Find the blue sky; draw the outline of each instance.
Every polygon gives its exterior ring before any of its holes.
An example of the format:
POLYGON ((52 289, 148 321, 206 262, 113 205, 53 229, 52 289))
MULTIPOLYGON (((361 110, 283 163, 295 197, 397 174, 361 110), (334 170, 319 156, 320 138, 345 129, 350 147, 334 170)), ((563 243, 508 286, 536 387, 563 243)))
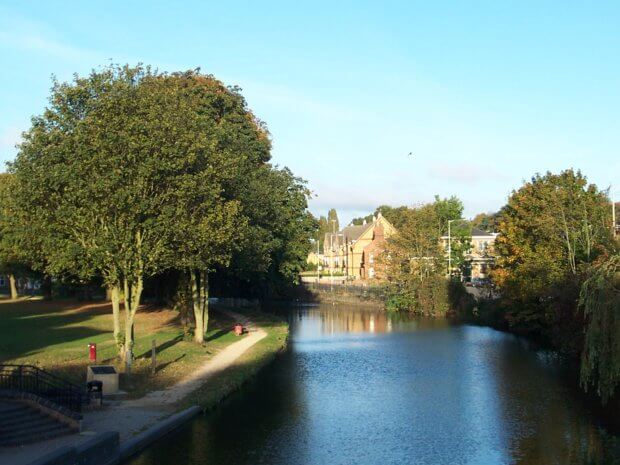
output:
POLYGON ((20 133, 28 127, 30 116, 43 111, 53 74, 62 80, 109 62, 149 64, 170 71, 199 67, 228 83, 241 86, 252 110, 267 123, 273 137, 273 161, 304 177, 315 194, 310 206, 313 213, 324 214, 330 206, 338 209, 342 223, 373 210, 378 204, 411 205, 431 200, 434 194, 459 196, 465 202, 467 216, 500 208, 511 191, 536 172, 577 167, 602 188, 613 183, 620 198, 620 2, 519 1, 247 2, 137 2, 6 1, 0 0, 0 161, 12 160, 20 133))

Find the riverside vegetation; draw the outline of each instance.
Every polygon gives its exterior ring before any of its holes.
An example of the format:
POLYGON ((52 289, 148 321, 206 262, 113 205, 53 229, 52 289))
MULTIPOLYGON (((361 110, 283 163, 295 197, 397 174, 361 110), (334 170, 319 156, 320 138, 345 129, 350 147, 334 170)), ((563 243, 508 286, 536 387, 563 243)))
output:
POLYGON ((507 204, 498 213, 477 215, 472 221, 460 221, 464 207, 457 198, 443 199, 436 198, 434 203, 413 207, 381 207, 377 209, 398 228, 398 234, 387 240, 386 253, 381 255, 387 280, 384 286, 385 303, 387 310, 404 311, 431 316, 453 315, 536 339, 579 361, 581 384, 585 391, 594 392, 601 402, 617 410, 620 379, 620 246, 613 236, 611 204, 608 194, 590 183, 579 171, 567 170, 557 174, 537 175, 511 194, 507 204), (473 227, 499 233, 495 245, 496 264, 491 271, 491 277, 499 298, 477 301, 466 292, 458 278, 465 264, 464 255, 470 247, 467 237, 473 227), (452 276, 446 278, 447 271, 445 250, 437 239, 447 233, 447 223, 454 220, 452 231, 452 276))

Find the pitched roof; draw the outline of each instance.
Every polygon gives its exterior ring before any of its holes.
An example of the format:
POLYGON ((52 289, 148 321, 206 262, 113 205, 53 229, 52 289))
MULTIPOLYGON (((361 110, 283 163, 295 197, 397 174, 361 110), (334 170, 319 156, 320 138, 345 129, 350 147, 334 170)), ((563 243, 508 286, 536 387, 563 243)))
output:
POLYGON ((356 240, 369 228, 373 226, 373 222, 365 225, 353 225, 345 227, 342 231, 345 241, 352 241, 356 240))
POLYGON ((471 235, 472 236, 485 236, 492 237, 495 235, 492 233, 490 233, 477 228, 472 228, 471 235))

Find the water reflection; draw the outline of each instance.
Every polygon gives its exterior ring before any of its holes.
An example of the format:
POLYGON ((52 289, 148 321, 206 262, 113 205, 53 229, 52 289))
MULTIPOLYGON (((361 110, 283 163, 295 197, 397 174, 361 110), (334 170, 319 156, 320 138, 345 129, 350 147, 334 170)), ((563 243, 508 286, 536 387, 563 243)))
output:
POLYGON ((330 306, 291 309, 288 314, 291 325, 291 349, 259 375, 258 379, 215 412, 168 437, 131 463, 135 465, 174 464, 420 464, 565 464, 616 463, 620 456, 613 446, 614 439, 601 434, 590 413, 562 379, 561 367, 552 356, 534 351, 517 338, 485 328, 452 325, 444 320, 414 319, 373 310, 330 306))

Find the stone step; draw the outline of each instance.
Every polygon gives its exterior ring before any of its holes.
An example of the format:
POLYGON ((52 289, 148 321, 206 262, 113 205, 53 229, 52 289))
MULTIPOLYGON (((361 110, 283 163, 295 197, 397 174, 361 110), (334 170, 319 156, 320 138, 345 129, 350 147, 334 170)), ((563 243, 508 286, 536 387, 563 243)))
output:
POLYGON ((13 403, 6 402, 2 402, 0 405, 0 415, 3 417, 16 413, 32 410, 30 407, 24 404, 15 402, 13 403))
POLYGON ((71 427, 51 416, 44 413, 33 407, 18 401, 13 402, 3 401, 0 404, 0 446, 13 446, 36 442, 57 437, 63 435, 77 432, 78 428, 71 427))
POLYGON ((62 423, 56 421, 48 420, 42 423, 31 425, 26 425, 12 429, 8 429, 3 431, 3 438, 8 438, 14 436, 36 434, 45 432, 49 430, 54 430, 58 428, 64 428, 67 426, 62 423))
POLYGON ((56 424, 55 426, 49 427, 41 431, 35 432, 23 431, 19 433, 13 433, 9 436, 2 436, 0 439, 0 446, 16 446, 38 442, 78 432, 78 428, 73 428, 60 424, 56 424))
POLYGON ((33 413, 7 420, 3 419, 0 419, 0 432, 8 432, 34 426, 53 423, 55 424, 60 422, 46 415, 33 413))
POLYGON ((21 419, 31 417, 39 417, 43 414, 33 409, 28 409, 26 410, 10 412, 9 414, 0 413, 0 428, 6 424, 10 424, 21 419))

